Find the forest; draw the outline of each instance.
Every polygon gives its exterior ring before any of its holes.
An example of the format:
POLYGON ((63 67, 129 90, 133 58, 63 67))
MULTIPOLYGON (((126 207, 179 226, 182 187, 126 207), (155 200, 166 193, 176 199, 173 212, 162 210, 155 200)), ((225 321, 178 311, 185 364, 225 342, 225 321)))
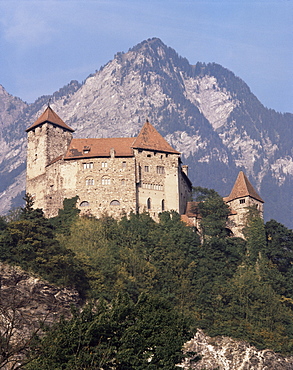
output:
MULTIPOLYGON (((25 196, 26 206, 0 219, 0 261, 20 266, 25 270, 43 278, 53 284, 77 289, 84 303, 82 308, 72 307, 72 318, 62 318, 52 326, 43 328, 42 335, 35 335, 30 342, 25 360, 16 367, 31 370, 60 369, 111 369, 128 370, 175 369, 185 355, 181 347, 200 328, 211 336, 222 335, 244 340, 260 349, 268 348, 285 355, 292 354, 293 346, 293 232, 274 220, 264 223, 255 209, 247 209, 247 223, 244 229, 245 240, 229 236, 226 229, 226 221, 229 209, 222 199, 214 190, 195 187, 194 191, 202 218, 200 231, 183 223, 177 212, 162 212, 158 224, 147 213, 128 215, 116 220, 106 215, 99 219, 92 217, 80 217, 75 198, 65 200, 63 208, 55 218, 45 219, 41 210, 33 208, 33 201, 29 194, 25 196)), ((4 348, 5 336, 0 333, 0 344, 4 348)), ((0 365, 5 359, 5 351, 0 352, 0 365)))

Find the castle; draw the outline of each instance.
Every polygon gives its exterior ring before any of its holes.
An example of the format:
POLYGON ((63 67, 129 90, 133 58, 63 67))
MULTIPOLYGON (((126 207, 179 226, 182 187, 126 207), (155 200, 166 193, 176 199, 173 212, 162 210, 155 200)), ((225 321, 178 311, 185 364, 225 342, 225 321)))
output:
POLYGON ((182 165, 179 152, 173 149, 147 120, 136 138, 129 138, 76 139, 72 137, 73 129, 66 125, 56 113, 48 106, 44 113, 26 130, 28 134, 27 163, 27 184, 26 191, 34 197, 34 207, 42 208, 46 217, 55 217, 63 204, 63 200, 78 195, 79 199, 77 206, 82 213, 99 217, 105 214, 116 217, 132 212, 137 213, 148 211, 156 221, 160 212, 174 210, 181 214, 185 212, 187 201, 191 198, 192 185, 187 173, 187 166, 182 165))
MULTIPOLYGON (((42 209, 46 217, 54 217, 63 206, 63 199, 78 196, 78 207, 83 215, 89 215, 100 217, 105 214, 115 217, 120 217, 124 214, 148 212, 156 221, 162 211, 177 211, 190 225, 199 226, 200 216, 192 210, 194 205, 190 202, 192 191, 192 184, 188 177, 188 168, 182 164, 180 153, 170 146, 167 142, 147 120, 136 138, 117 138, 77 139, 73 138, 73 130, 48 106, 42 115, 26 130, 28 134, 27 161, 27 180, 26 191, 34 197, 34 207, 42 209)), ((261 216, 263 211, 263 201, 252 186, 244 173, 240 172, 230 195, 223 200, 229 205, 231 211, 227 225, 233 235, 242 237, 242 229, 244 225, 247 207, 254 205, 259 209, 261 216)))

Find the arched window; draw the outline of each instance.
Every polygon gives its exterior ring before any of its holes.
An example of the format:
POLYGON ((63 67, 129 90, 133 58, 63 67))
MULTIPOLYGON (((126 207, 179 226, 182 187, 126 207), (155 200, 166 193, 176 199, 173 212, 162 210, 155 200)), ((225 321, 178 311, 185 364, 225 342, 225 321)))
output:
POLYGON ((162 212, 165 211, 165 200, 163 199, 161 203, 161 206, 162 212))
POLYGON ((89 202, 87 201, 83 201, 80 203, 80 207, 84 207, 89 206, 89 202))
POLYGON ((117 200, 113 200, 110 202, 110 206, 120 206, 120 202, 117 200))
POLYGON ((93 185, 94 185, 94 179, 92 178, 87 178, 86 181, 86 186, 93 185))
POLYGON ((110 185, 110 178, 107 176, 103 176, 101 181, 102 185, 110 185))
POLYGON ((147 200, 147 209, 150 210, 151 208, 151 200, 149 197, 147 200))

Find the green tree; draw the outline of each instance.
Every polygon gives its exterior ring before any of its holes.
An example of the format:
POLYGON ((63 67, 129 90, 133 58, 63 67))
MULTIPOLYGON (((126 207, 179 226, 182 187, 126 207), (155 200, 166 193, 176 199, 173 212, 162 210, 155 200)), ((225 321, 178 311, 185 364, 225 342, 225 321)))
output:
POLYGON ((266 245, 266 239, 265 228, 263 220, 260 215, 259 211, 253 207, 248 207, 247 212, 246 221, 246 225, 243 230, 243 233, 247 241, 246 246, 246 252, 247 260, 254 264, 259 257, 265 255, 266 245))
POLYGON ((42 210, 38 209, 33 209, 33 203, 30 195, 25 195, 26 205, 21 211, 19 220, 9 222, 0 239, 0 255, 2 261, 19 265, 23 268, 38 274, 50 282, 64 286, 77 287, 81 293, 87 288, 87 281, 82 264, 76 259, 73 252, 61 246, 55 238, 53 227, 48 220, 44 216, 42 210))
POLYGON ((201 217, 201 227, 204 238, 205 239, 212 237, 226 237, 227 235, 226 225, 227 219, 229 212, 229 208, 222 198, 215 190, 199 187, 194 187, 193 192, 198 202, 199 202, 198 206, 201 217))
POLYGON ((80 211, 76 206, 78 200, 78 196, 69 199, 65 198, 63 202, 63 208, 58 210, 58 216, 54 217, 50 219, 50 223, 55 227, 56 232, 61 233, 64 235, 68 236, 70 232, 70 227, 72 224, 76 219, 80 212, 80 211))
POLYGON ((143 294, 135 304, 126 295, 120 295, 109 304, 100 301, 96 306, 86 306, 81 312, 75 311, 72 319, 67 321, 63 319, 47 331, 46 335, 37 340, 33 349, 33 353, 38 353, 38 357, 29 364, 26 368, 30 370, 35 369, 74 369, 98 369, 137 370, 160 369, 171 370, 176 368, 176 364, 183 358, 182 348, 183 344, 190 336, 187 323, 170 305, 167 301, 161 298, 143 294))

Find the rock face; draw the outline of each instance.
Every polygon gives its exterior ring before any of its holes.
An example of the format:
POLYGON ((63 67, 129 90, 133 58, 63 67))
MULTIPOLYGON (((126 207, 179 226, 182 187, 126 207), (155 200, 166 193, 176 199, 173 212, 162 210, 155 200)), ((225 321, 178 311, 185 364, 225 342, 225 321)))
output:
POLYGON ((180 365, 183 369, 200 369, 213 370, 217 369, 222 370, 293 370, 293 357, 286 358, 281 356, 270 350, 259 350, 245 342, 234 340, 228 337, 216 337, 212 338, 206 335, 199 329, 196 336, 191 340, 185 344, 185 351, 190 352, 196 352, 196 356, 202 358, 197 362, 193 361, 194 358, 186 359, 185 362, 180 365))
POLYGON ((79 296, 77 292, 73 290, 57 288, 25 272, 19 268, 0 263, 0 329, 1 341, 0 368, 4 370, 10 369, 18 363, 25 355, 28 349, 29 343, 34 333, 39 333, 43 324, 51 324, 60 318, 61 315, 68 317, 71 311, 70 306, 79 304, 79 296))
MULTIPOLYGON (((157 38, 142 42, 125 53, 119 53, 99 71, 89 76, 82 85, 74 81, 54 94, 39 99, 29 106, 18 100, 17 114, 6 105, 0 107, 1 120, 8 127, 3 133, 2 147, 0 149, 0 210, 5 213, 12 206, 19 204, 20 192, 24 190, 25 144, 26 143, 24 131, 44 110, 50 97, 53 110, 69 125, 76 130, 76 137, 127 137, 136 135, 147 118, 175 149, 183 153, 183 162, 189 164, 189 175, 194 184, 215 189, 223 196, 228 196, 239 170, 244 170, 249 179, 265 201, 265 219, 274 218, 291 228, 293 227, 293 200, 291 195, 293 172, 293 157, 291 140, 293 132, 293 114, 281 114, 264 107, 252 93, 247 85, 230 71, 217 64, 207 64, 199 63, 192 65, 157 38)), ((2 95, 10 102, 13 98, 2 89, 2 95)))

